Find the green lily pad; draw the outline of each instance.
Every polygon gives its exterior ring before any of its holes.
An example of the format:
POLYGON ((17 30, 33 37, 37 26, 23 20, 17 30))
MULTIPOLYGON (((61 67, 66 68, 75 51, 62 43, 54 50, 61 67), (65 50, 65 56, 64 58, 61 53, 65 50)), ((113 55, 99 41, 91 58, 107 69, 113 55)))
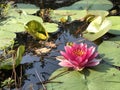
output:
POLYGON ((96 19, 91 22, 87 28, 83 33, 83 37, 91 41, 93 41, 104 35, 104 34, 108 32, 111 26, 111 22, 109 20, 105 19, 100 16, 99 15, 96 19))
POLYGON ((102 55, 103 53, 103 57, 106 58, 110 59, 111 61, 108 60, 109 63, 120 66, 120 59, 119 61, 120 57, 120 37, 117 37, 113 38, 108 41, 103 41, 102 45, 101 43, 98 49, 99 53, 102 55))
POLYGON ((70 6, 60 8, 58 9, 65 10, 85 10, 83 9, 92 10, 108 10, 112 8, 113 6, 113 4, 108 0, 101 0, 103 1, 99 0, 82 0, 80 1, 79 1, 70 6))
POLYGON ((57 31, 58 31, 58 24, 52 23, 43 23, 43 25, 45 29, 48 33, 53 33, 57 31))
POLYGON ((100 10, 87 10, 89 11, 85 10, 54 10, 53 13, 52 12, 50 16, 52 20, 55 20, 60 21, 61 18, 63 18, 67 20, 68 18, 68 16, 70 16, 73 22, 73 20, 78 20, 85 17, 86 15, 90 14, 95 15, 99 15, 104 17, 108 15, 108 11, 100 10))
POLYGON ((10 46, 10 45, 14 44, 14 38, 16 38, 16 34, 15 33, 7 32, 9 31, 4 31, 0 30, 0 50, 6 49, 5 48, 10 46))
POLYGON ((106 19, 110 20, 112 22, 112 26, 110 30, 109 29, 109 33, 117 35, 120 35, 120 17, 118 16, 111 16, 106 19))
POLYGON ((21 32, 25 31, 24 25, 30 21, 32 20, 36 20, 40 22, 43 22, 42 18, 38 17, 39 16, 27 15, 20 15, 22 16, 17 15, 18 13, 17 14, 16 12, 16 16, 10 18, 3 22, 2 21, 3 25, 0 26, 1 29, 4 30, 12 32, 21 32), (14 28, 13 29, 13 27, 14 27, 14 28))
POLYGON ((102 10, 88 10, 87 13, 89 14, 96 15, 104 17, 108 15, 110 13, 108 11, 102 10))
POLYGON ((17 51, 16 56, 15 58, 11 57, 5 60, 0 60, 1 61, 0 64, 0 69, 4 69, 9 70, 13 68, 13 64, 15 63, 15 68, 16 67, 19 65, 22 59, 22 55, 23 55, 25 50, 25 46, 21 45, 22 46, 19 46, 17 51), (15 62, 14 61, 15 59, 15 62))
POLYGON ((97 66, 90 69, 85 69, 82 71, 81 72, 77 71, 65 71, 68 69, 64 68, 61 68, 59 69, 54 72, 53 73, 50 77, 51 81, 50 82, 46 84, 46 89, 49 90, 119 90, 119 85, 120 81, 119 76, 120 78, 120 73, 117 69, 113 68, 110 66, 104 63, 101 63, 101 64, 97 66))
POLYGON ((72 20, 77 20, 81 18, 82 18, 87 15, 87 11, 85 10, 54 10, 53 14, 52 12, 51 15, 52 20, 55 20, 60 21, 61 18, 65 18, 67 21, 68 16, 70 16, 72 20))
POLYGON ((35 11, 37 11, 41 8, 34 6, 36 5, 30 4, 17 3, 17 6, 18 10, 22 10, 24 13, 24 11, 28 14, 33 14, 37 12, 35 11))

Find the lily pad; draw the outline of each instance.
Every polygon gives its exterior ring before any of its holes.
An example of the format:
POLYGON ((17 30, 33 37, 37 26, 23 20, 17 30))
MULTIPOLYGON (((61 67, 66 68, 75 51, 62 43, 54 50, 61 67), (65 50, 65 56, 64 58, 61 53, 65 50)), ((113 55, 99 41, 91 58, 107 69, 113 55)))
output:
POLYGON ((70 6, 66 7, 59 8, 59 9, 64 10, 85 10, 83 9, 92 10, 108 10, 112 8, 113 6, 113 4, 108 0, 101 0, 103 1, 99 0, 83 0, 79 1, 70 6))
POLYGON ((49 33, 53 33, 57 31, 58 31, 58 24, 52 23, 43 23, 45 30, 49 33))
POLYGON ((18 10, 22 10, 24 13, 24 11, 28 14, 33 14, 37 12, 35 11, 37 11, 41 8, 34 6, 36 5, 30 4, 17 3, 17 6, 18 10))
POLYGON ((120 66, 120 59, 119 61, 120 57, 120 37, 117 37, 113 38, 108 41, 103 41, 102 45, 101 43, 98 49, 99 52, 102 56, 102 53, 104 58, 107 58, 113 61, 106 60, 109 62, 109 63, 120 66))
POLYGON ((14 44, 14 38, 16 38, 16 34, 15 33, 7 32, 9 31, 4 31, 0 30, 0 50, 6 49, 5 48, 10 46, 10 45, 14 44))
POLYGON ((70 16, 73 22, 73 20, 78 20, 85 17, 86 15, 90 14, 95 15, 99 15, 104 17, 108 15, 108 11, 100 10, 87 10, 89 11, 85 10, 54 10, 53 13, 52 12, 50 16, 52 20, 55 20, 60 21, 61 18, 63 18, 67 20, 68 18, 68 16, 70 16))
POLYGON ((85 10, 54 10, 53 14, 52 12, 51 15, 52 20, 55 20, 60 21, 61 18, 63 18, 67 19, 68 17, 69 16, 70 16, 72 20, 77 20, 84 17, 86 14, 87 16, 87 11, 85 10))
POLYGON ((91 41, 93 41, 104 35, 104 34, 108 32, 111 26, 111 22, 109 20, 105 19, 100 16, 99 15, 96 19, 91 22, 87 28, 83 33, 83 37, 91 41))
POLYGON ((65 68, 61 68, 57 70, 51 75, 49 79, 51 80, 50 82, 46 84, 46 86, 47 90, 119 90, 119 86, 120 78, 119 80, 120 74, 120 73, 117 69, 113 68, 110 66, 104 63, 101 63, 101 64, 93 68, 89 69, 85 69, 82 71, 81 72, 77 71, 67 71, 67 69, 65 68), (113 87, 110 87, 111 86, 113 87))
POLYGON ((111 16, 106 19, 110 20, 112 22, 112 26, 110 30, 109 29, 109 33, 117 35, 120 35, 120 17, 118 16, 111 16))
POLYGON ((32 20, 36 20, 40 22, 43 22, 42 18, 38 17, 39 16, 27 15, 20 15, 22 16, 18 15, 17 14, 19 13, 16 13, 16 16, 10 18, 3 22, 2 21, 3 25, 0 26, 1 29, 4 30, 12 32, 21 32, 25 31, 24 25, 27 23, 32 20), (13 29, 13 27, 14 27, 14 28, 13 29))

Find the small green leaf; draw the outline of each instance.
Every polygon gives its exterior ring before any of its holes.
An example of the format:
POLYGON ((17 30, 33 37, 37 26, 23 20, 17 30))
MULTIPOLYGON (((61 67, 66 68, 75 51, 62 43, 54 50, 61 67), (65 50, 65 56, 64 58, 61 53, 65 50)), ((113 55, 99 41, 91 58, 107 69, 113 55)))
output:
POLYGON ((30 4, 17 3, 17 6, 18 10, 22 10, 24 13, 24 11, 28 14, 33 14, 37 12, 35 11, 37 11, 41 8, 34 6, 36 5, 30 4))
POLYGON ((16 68, 20 63, 22 59, 23 53, 24 55, 25 48, 26 47, 22 45, 20 46, 19 46, 17 51, 16 56, 15 58, 11 57, 5 60, 0 60, 1 61, 0 64, 0 69, 4 69, 9 70, 13 68, 13 65, 14 63, 16 68), (15 63, 14 61, 15 59, 15 63))
POLYGON ((110 30, 109 29, 109 33, 117 35, 120 35, 120 17, 118 16, 111 16, 106 19, 110 20, 112 22, 112 26, 110 30))
POLYGON ((54 20, 60 21, 61 18, 65 18, 67 21, 68 17, 69 16, 70 16, 73 22, 73 20, 78 20, 80 20, 78 19, 85 17, 83 16, 87 15, 87 11, 85 10, 54 10, 53 14, 52 12, 51 15, 51 19, 54 20))
POLYGON ((16 38, 16 34, 11 32, 0 30, 0 50, 6 49, 5 48, 10 46, 10 45, 14 44, 14 38, 16 38))
POLYGON ((58 31, 58 25, 54 23, 43 23, 44 26, 46 31, 49 33, 52 33, 58 31))

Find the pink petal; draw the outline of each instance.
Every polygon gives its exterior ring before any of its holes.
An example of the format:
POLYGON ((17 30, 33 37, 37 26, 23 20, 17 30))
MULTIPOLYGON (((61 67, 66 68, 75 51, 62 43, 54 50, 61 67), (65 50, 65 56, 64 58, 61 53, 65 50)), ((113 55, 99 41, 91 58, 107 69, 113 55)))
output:
POLYGON ((90 59, 88 60, 93 60, 98 54, 98 52, 96 52, 88 58, 90 59))
POLYGON ((71 46, 65 46, 64 48, 67 54, 70 54, 71 52, 71 46))
POLYGON ((86 67, 89 67, 98 65, 100 63, 101 59, 95 59, 91 61, 86 64, 86 67))
POLYGON ((83 60, 80 64, 80 66, 84 66, 84 68, 87 62, 88 64, 88 59, 83 60))
POLYGON ((65 57, 65 59, 69 59, 69 56, 65 53, 67 52, 60 51, 61 55, 65 57))
POLYGON ((62 56, 57 56, 56 59, 60 61, 67 60, 62 56))
POLYGON ((81 50, 86 51, 87 51, 87 44, 84 44, 81 48, 81 50))
POLYGON ((87 52, 87 56, 85 57, 89 58, 95 51, 95 47, 90 47, 87 52))
POLYGON ((68 61, 66 60, 62 61, 58 64, 61 66, 66 67, 74 67, 74 65, 68 61))

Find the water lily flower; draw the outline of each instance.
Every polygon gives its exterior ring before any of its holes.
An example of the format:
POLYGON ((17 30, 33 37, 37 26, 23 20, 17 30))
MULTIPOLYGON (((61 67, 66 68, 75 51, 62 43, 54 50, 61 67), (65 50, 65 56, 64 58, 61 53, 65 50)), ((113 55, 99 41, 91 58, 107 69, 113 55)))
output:
POLYGON ((74 70, 78 70, 80 71, 86 67, 89 67, 98 65, 100 62, 100 60, 95 58, 98 54, 95 50, 95 47, 92 46, 88 48, 87 44, 80 43, 80 44, 73 43, 72 45, 68 45, 64 47, 65 51, 64 53, 64 51, 60 51, 61 55, 62 55, 61 58, 57 57, 57 59, 61 61, 59 64, 61 66, 76 69, 74 70))

